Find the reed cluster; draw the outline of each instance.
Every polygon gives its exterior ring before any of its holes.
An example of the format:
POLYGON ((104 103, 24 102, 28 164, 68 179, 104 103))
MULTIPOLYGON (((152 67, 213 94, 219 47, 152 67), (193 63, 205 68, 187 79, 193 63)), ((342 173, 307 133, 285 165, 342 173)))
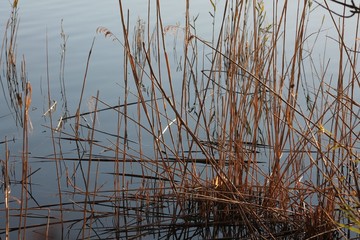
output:
MULTIPOLYGON (((100 91, 93 97, 90 112, 82 111, 83 97, 94 41, 89 51, 80 98, 75 115, 63 114, 59 120, 49 115, 53 152, 51 156, 39 157, 40 161, 53 161, 57 172, 58 202, 51 205, 28 206, 26 202, 34 200, 29 192, 28 141, 28 110, 31 100, 31 86, 24 75, 20 82, 15 78, 17 70, 13 55, 16 24, 12 20, 4 41, 7 81, 11 102, 24 132, 23 167, 20 208, 9 207, 9 192, 7 188, 11 181, 8 168, 9 157, 2 160, 3 170, 4 210, 6 214, 6 228, 0 228, 2 234, 17 231, 20 240, 29 230, 40 234, 39 228, 45 228, 45 236, 49 238, 51 226, 58 226, 62 237, 136 239, 158 238, 173 239, 349 239, 360 233, 360 216, 358 210, 360 195, 358 162, 359 134, 359 102, 356 96, 360 85, 357 66, 357 40, 353 46, 346 45, 344 30, 346 18, 339 18, 328 8, 328 13, 338 33, 338 64, 333 81, 329 80, 327 61, 317 63, 313 54, 315 44, 309 40, 320 35, 321 29, 317 32, 308 32, 308 22, 315 4, 309 0, 298 1, 295 24, 289 28, 288 1, 273 1, 272 12, 267 12, 263 1, 210 1, 214 23, 213 33, 209 40, 197 35, 196 20, 190 15, 191 3, 186 0, 184 24, 171 26, 163 24, 160 1, 148 1, 150 15, 155 17, 147 22, 139 20, 134 27, 129 21, 127 10, 119 0, 120 24, 123 34, 119 37, 105 27, 99 27, 96 32, 118 43, 124 54, 123 76, 119 76, 123 87, 117 105, 110 105, 100 91), (174 51, 166 42, 177 33, 184 38, 173 48, 180 49, 175 60, 171 60, 174 51), (27 220, 36 214, 45 222, 29 225, 27 220), (107 116, 107 127, 102 127, 97 121, 99 116, 107 116), (19 220, 19 226, 9 227, 10 217, 19 220), (12 80, 22 83, 22 89, 17 89, 12 80), (155 6, 156 12, 151 12, 151 6, 155 6), (69 154, 63 149, 73 149, 69 154), (69 218, 64 212, 72 213, 69 218)), ((49 89, 49 111, 52 106, 49 89)), ((354 39, 360 39, 356 31, 354 39)))

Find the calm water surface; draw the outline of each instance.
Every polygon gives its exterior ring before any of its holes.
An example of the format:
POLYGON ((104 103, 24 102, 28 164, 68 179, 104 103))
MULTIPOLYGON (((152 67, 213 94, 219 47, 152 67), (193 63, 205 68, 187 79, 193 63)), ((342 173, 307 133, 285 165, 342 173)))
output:
MULTIPOLYGON (((89 68, 84 98, 83 111, 88 111, 92 104, 90 100, 99 89, 101 98, 111 105, 116 105, 123 93, 123 49, 120 44, 95 32, 101 26, 108 28, 115 35, 122 40, 118 1, 107 0, 99 1, 93 0, 81 1, 55 0, 50 2, 45 0, 25 1, 20 0, 18 14, 20 21, 17 40, 17 55, 19 60, 23 55, 26 61, 26 74, 33 87, 32 107, 30 114, 33 128, 29 136, 31 164, 32 171, 39 170, 32 178, 35 196, 40 205, 52 202, 56 198, 56 174, 53 163, 41 162, 32 157, 52 155, 52 148, 50 131, 45 126, 49 126, 49 119, 42 116, 48 107, 47 77, 50 83, 51 100, 59 102, 53 118, 59 118, 64 111, 59 79, 61 48, 62 41, 60 35, 62 27, 67 37, 66 48, 66 60, 64 76, 68 110, 71 115, 75 113, 80 98, 80 94, 85 71, 87 57, 94 37, 95 42, 89 68)), ((324 53, 327 58, 331 58, 330 65, 337 66, 337 54, 332 55, 337 46, 336 42, 328 37, 337 39, 333 24, 329 21, 324 21, 322 26, 323 17, 326 13, 321 8, 315 8, 309 32, 315 32, 322 28, 318 40, 313 36, 315 56, 322 60, 324 53), (322 48, 325 42, 327 46, 327 52, 322 48)), ((3 93, 0 93, 0 142, 6 138, 17 140, 8 144, 11 154, 10 160, 15 162, 15 168, 20 166, 22 131, 20 127, 16 126, 12 109, 8 108, 3 93)), ((212 9, 211 4, 206 0, 191 1, 191 16, 197 17, 197 33, 206 39, 211 41, 212 19, 209 13, 212 9)), ((162 7, 163 26, 184 26, 185 8, 184 1, 173 0, 161 1, 162 7)), ((134 26, 138 19, 147 20, 147 1, 140 0, 123 1, 125 9, 129 9, 130 26, 134 26)), ((11 8, 8 1, 0 1, 0 34, 4 34, 6 22, 10 14, 11 8)), ((354 22, 349 19, 347 29, 349 38, 345 40, 351 43, 355 27, 354 22)), ((175 35, 168 35, 169 52, 173 58, 172 51, 175 35)), ((106 130, 107 118, 100 115, 98 120, 106 130)), ((217 20, 221 15, 222 5, 221 1, 217 1, 218 11, 217 20)), ((0 158, 4 158, 4 145, 0 145, 0 158)), ((19 199, 19 189, 14 188, 12 194, 19 199)), ((268 17, 271 17, 271 5, 267 5, 268 17)), ((337 71, 329 69, 329 78, 337 76, 330 76, 337 71)), ((289 20, 289 32, 295 23, 289 20)), ((181 46, 181 31, 177 40, 181 46)), ((292 48, 294 44, 290 41, 286 46, 292 48)), ((6 88, 4 77, 2 74, 2 82, 6 88)), ((111 125, 108 130, 115 129, 111 125)), ((137 101, 134 97, 129 100, 137 101)), ((70 129, 69 124, 64 128, 70 129)), ((296 9, 295 3, 292 7, 296 9)))
MULTIPOLYGON (((101 98, 111 105, 116 105, 123 94, 123 49, 119 43, 104 38, 102 34, 96 34, 97 27, 106 27, 122 41, 122 34, 118 2, 106 0, 102 1, 47 1, 41 0, 36 2, 19 1, 18 17, 20 21, 17 39, 17 55, 19 59, 23 56, 26 62, 26 73, 33 90, 30 117, 32 124, 32 129, 29 135, 29 152, 31 171, 36 172, 32 177, 33 188, 32 193, 34 200, 28 205, 33 206, 50 204, 58 201, 55 163, 50 160, 53 156, 50 130, 45 126, 50 126, 49 119, 43 115, 48 108, 47 78, 50 84, 50 100, 58 102, 57 108, 53 113, 54 125, 64 112, 64 100, 60 91, 60 63, 63 41, 60 35, 62 28, 66 36, 64 81, 66 86, 67 108, 70 115, 74 114, 78 105, 89 51, 94 38, 95 40, 88 72, 82 111, 90 111, 93 105, 90 100, 99 89, 101 98), (46 157, 40 160, 35 157, 46 157)), ((21 178, 22 128, 16 124, 14 112, 6 103, 5 99, 8 95, 0 93, 0 141, 14 139, 14 141, 9 142, 10 160, 16 173, 15 179, 21 178)), ((185 9, 183 1, 164 1, 162 5, 163 13, 162 17, 164 26, 173 25, 184 26, 185 9)), ((129 9, 129 24, 131 31, 139 19, 147 21, 147 1, 133 0, 123 2, 125 9, 129 9)), ((199 30, 199 34, 205 35, 211 28, 209 11, 211 7, 207 1, 200 1, 192 6, 193 17, 199 14, 198 23, 207 26, 199 30)), ((4 33, 6 24, 12 8, 7 1, 1 1, 0 6, 0 33, 4 33)), ((104 117, 99 115, 98 120, 104 130, 113 131, 117 127, 108 123, 108 116, 104 117)), ((20 199, 21 186, 13 184, 11 194, 13 199, 20 199)), ((69 156, 74 153, 75 145, 64 146, 64 156, 69 156)), ((112 166, 103 165, 101 171, 113 172, 113 164, 108 164, 112 166)), ((61 171, 65 176, 67 167, 73 168, 72 163, 63 165, 61 171)), ((4 145, 0 145, 0 158, 4 157, 4 145)), ((70 212, 65 217, 71 219, 79 216, 70 212)), ((0 218, 0 225, 5 227, 3 211, 0 218)), ((6 93, 7 89, 4 74, 1 79, 6 93)), ((175 35, 171 35, 169 42, 174 43, 175 35)), ((71 126, 67 125, 64 128, 71 132, 71 126)), ((14 220, 10 223, 15 227, 18 223, 14 220)), ((64 202, 73 201, 65 197, 64 202)), ((138 99, 130 96, 129 101, 138 99)), ((35 220, 31 224, 42 223, 35 220)), ((3 200, 3 191, 0 195, 3 200)))

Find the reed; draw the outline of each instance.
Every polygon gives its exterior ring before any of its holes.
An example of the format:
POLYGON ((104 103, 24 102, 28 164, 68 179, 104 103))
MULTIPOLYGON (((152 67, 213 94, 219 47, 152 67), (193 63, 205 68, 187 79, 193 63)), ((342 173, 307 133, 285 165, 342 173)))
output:
MULTIPOLYGON (((17 1, 15 1, 12 6, 10 17, 6 25, 4 34, 0 64, 2 64, 3 52, 5 57, 4 72, 6 83, 1 82, 3 93, 7 92, 9 96, 9 101, 7 101, 7 106, 13 113, 13 117, 17 125, 22 128, 21 172, 21 178, 19 182, 21 185, 20 198, 18 201, 20 206, 17 210, 17 216, 19 217, 18 226, 18 239, 26 239, 26 233, 21 229, 25 229, 27 225, 28 207, 28 200, 32 198, 29 187, 31 185, 29 164, 29 147, 28 134, 32 127, 29 111, 32 99, 32 87, 26 75, 26 65, 25 56, 21 60, 20 67, 19 69, 16 53, 18 24, 18 12, 17 1)), ((4 191, 6 218, 6 239, 9 239, 9 235, 10 229, 9 225, 11 213, 9 203, 11 198, 10 191, 10 184, 11 182, 9 174, 9 151, 6 144, 5 151, 5 158, 3 167, 4 191)), ((7 145, 7 141, 5 137, 5 142, 7 145)))
MULTIPOLYGON (((185 1, 185 18, 182 25, 164 26, 160 1, 148 1, 148 18, 146 22, 139 19, 134 28, 129 19, 129 13, 119 0, 120 24, 123 36, 118 37, 107 27, 99 27, 96 32, 118 43, 123 52, 122 92, 116 105, 109 104, 107 95, 98 91, 89 104, 93 107, 88 111, 81 110, 95 39, 90 47, 79 101, 75 115, 62 115, 62 125, 53 125, 51 111, 49 115, 53 153, 52 157, 37 157, 38 161, 55 161, 59 200, 52 205, 28 206, 29 193, 28 142, 28 109, 31 99, 31 84, 25 81, 23 106, 14 105, 24 130, 23 155, 22 196, 20 209, 10 209, 7 204, 11 196, 5 195, 6 229, 0 228, 7 236, 13 231, 18 231, 19 238, 25 238, 25 232, 45 227, 48 237, 51 226, 61 226, 61 237, 135 239, 147 238, 214 239, 350 239, 360 233, 360 217, 357 210, 360 200, 358 161, 359 103, 355 95, 360 83, 357 72, 357 41, 351 46, 346 44, 345 25, 346 17, 339 20, 328 5, 324 5, 337 32, 339 56, 335 83, 328 81, 327 59, 317 63, 313 52, 316 45, 310 39, 319 37, 322 29, 309 33, 308 24, 314 5, 311 1, 298 1, 297 16, 289 16, 288 0, 281 3, 273 1, 272 12, 267 12, 263 1, 236 1, 210 2, 214 24, 212 36, 208 40, 197 34, 196 21, 190 14, 191 2, 185 1), (181 56, 171 61, 172 51, 166 43, 173 33, 182 35, 181 45, 174 43, 181 56), (10 212, 20 210, 18 227, 9 228, 10 212), (46 211, 41 216, 43 223, 27 224, 35 211, 46 211), (108 125, 104 127, 98 123, 99 115, 106 116, 108 125), (66 165, 66 173, 62 174, 60 164, 66 165), (294 26, 289 27, 290 18, 295 19, 294 26), (65 211, 73 215, 69 218, 64 215, 65 211), (72 149, 68 155, 62 151, 72 149)), ((3 174, 6 193, 9 159, 6 155, 3 174)), ((12 45, 5 44, 7 62, 11 60, 12 45)), ((16 89, 9 87, 10 98, 15 104, 16 89)), ((345 9, 350 7, 355 14, 359 13, 352 5, 342 4, 345 9)), ((65 81, 61 78, 61 91, 65 93, 65 81)), ((51 110, 50 89, 48 90, 48 106, 51 110)), ((10 63, 9 73, 18 71, 10 63)), ((64 61, 60 69, 64 73, 64 61)), ((66 42, 62 29, 64 47, 66 42)))

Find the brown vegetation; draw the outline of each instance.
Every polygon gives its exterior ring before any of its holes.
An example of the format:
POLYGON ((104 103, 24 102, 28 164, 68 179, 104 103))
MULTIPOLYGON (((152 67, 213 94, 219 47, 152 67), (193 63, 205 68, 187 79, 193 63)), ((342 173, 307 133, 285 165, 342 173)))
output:
MULTIPOLYGON (((97 32, 120 43, 124 51, 123 90, 117 106, 110 105, 97 92, 91 112, 80 113, 93 44, 89 53, 77 112, 73 115, 60 118, 70 126, 65 130, 60 123, 55 127, 49 110, 53 147, 53 158, 45 157, 40 160, 54 160, 57 174, 59 202, 49 206, 28 207, 27 201, 32 198, 29 192, 28 139, 28 110, 31 100, 31 86, 24 75, 20 81, 13 78, 16 74, 16 61, 13 41, 16 37, 16 22, 9 23, 10 40, 5 36, 4 47, 11 104, 24 131, 22 189, 20 209, 9 208, 9 183, 8 157, 2 160, 5 198, 6 224, 13 218, 20 219, 17 227, 0 228, 0 232, 18 231, 19 238, 25 239, 26 231, 46 226, 45 236, 52 225, 60 225, 63 239, 67 232, 78 233, 77 238, 140 238, 145 237, 191 239, 316 239, 349 238, 359 233, 360 217, 357 209, 360 203, 360 189, 358 185, 359 109, 360 105, 355 97, 360 85, 357 72, 357 44, 352 49, 344 43, 344 19, 337 23, 332 12, 328 11, 338 32, 339 57, 336 84, 328 82, 326 61, 319 70, 307 42, 310 35, 319 34, 306 31, 312 1, 299 1, 296 19, 296 28, 291 31, 295 36, 292 48, 286 47, 289 40, 287 0, 280 4, 273 0, 273 20, 269 22, 262 1, 220 1, 225 5, 221 23, 210 41, 199 37, 189 14, 190 2, 186 0, 185 26, 163 26, 160 1, 156 1, 156 19, 153 25, 138 21, 134 32, 130 31, 127 13, 119 0, 120 18, 123 36, 118 38, 106 27, 98 27, 97 32), (181 31, 184 35, 182 57, 177 66, 172 65, 165 40, 169 31, 181 31), (107 114, 113 118, 113 130, 110 134, 96 125, 98 114, 107 114), (47 221, 43 224, 31 224, 28 220, 36 213, 47 221), (77 147, 69 158, 64 155, 62 146, 68 144, 77 147), (68 220, 63 212, 73 212, 77 217, 68 220), (22 83, 23 89, 18 89, 11 83, 15 80, 22 83), (85 119, 91 115, 91 122, 85 119), (60 170, 63 163, 66 170, 60 170)), ((213 1, 213 15, 219 14, 213 1)), ((16 5, 12 16, 16 19, 16 5)), ((49 109, 51 105, 49 89, 49 109)))

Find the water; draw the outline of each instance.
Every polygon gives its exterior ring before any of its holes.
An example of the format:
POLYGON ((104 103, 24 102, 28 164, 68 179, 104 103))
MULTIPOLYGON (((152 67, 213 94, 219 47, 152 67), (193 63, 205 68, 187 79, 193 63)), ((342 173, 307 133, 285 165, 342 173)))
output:
MULTIPOLYGON (((95 40, 89 64, 81 112, 92 111, 95 103, 92 98, 98 90, 100 98, 112 107, 123 101, 124 89, 124 78, 123 67, 124 51, 121 44, 96 32, 99 27, 106 27, 123 42, 118 2, 106 0, 102 1, 48 1, 40 0, 34 2, 20 1, 18 13, 20 21, 17 39, 17 47, 18 65, 23 55, 26 62, 26 75, 32 86, 33 94, 30 116, 33 127, 29 135, 30 164, 32 173, 32 198, 29 202, 32 207, 42 206, 58 202, 58 196, 55 164, 53 160, 53 147, 51 143, 50 119, 44 115, 48 108, 48 99, 58 102, 57 107, 53 114, 53 122, 54 126, 66 111, 69 115, 74 115, 78 106, 89 52, 94 38, 95 40), (66 103, 60 90, 61 54, 65 50, 64 82, 66 87, 66 103), (62 28, 66 38, 66 48, 62 49, 63 40, 60 35, 62 28), (48 85, 47 80, 49 80, 50 98, 47 91, 48 85)), ((313 56, 319 59, 330 58, 328 76, 336 79, 337 53, 336 32, 326 12, 320 8, 315 8, 308 31, 316 33, 321 28, 317 39, 315 34, 308 37, 315 47, 309 46, 313 51, 313 56), (325 41, 327 52, 322 48, 325 41), (321 25, 324 14, 326 21, 321 25)), ((171 63, 175 66, 181 56, 184 20, 185 16, 185 1, 172 0, 161 2, 163 27, 178 26, 178 31, 167 33, 166 40, 171 63)), ((16 179, 21 177, 22 128, 16 125, 13 110, 7 106, 4 94, 0 94, 0 142, 6 138, 13 141, 9 142, 10 161, 17 172, 16 179)), ((196 19, 197 35, 211 42, 212 25, 213 19, 210 14, 214 10, 208 0, 191 2, 190 13, 191 18, 196 19)), ((98 114, 98 122, 96 127, 109 134, 95 136, 101 141, 101 145, 93 149, 93 154, 101 154, 106 147, 113 147, 115 140, 110 134, 116 134, 117 112, 98 114)), ((147 23, 147 1, 135 0, 123 1, 124 8, 129 10, 130 39, 133 39, 134 27, 139 18, 147 23)), ((109 173, 114 173, 114 162, 99 158, 102 161, 100 171, 95 162, 90 170, 91 175, 96 175, 99 170, 103 178, 99 180, 100 190, 104 192, 104 199, 110 195, 105 191, 111 191, 113 178, 109 173)), ((79 166, 77 159, 60 164, 63 190, 74 182, 71 173, 79 166)), ((6 0, 0 3, 0 33, 5 32, 5 24, 9 16, 11 8, 6 0)), ((63 156, 72 158, 77 152, 74 142, 63 143, 63 156)), ((354 41, 355 20, 349 20, 345 42, 350 43, 354 41)), ((145 133, 142 147, 144 152, 151 152, 155 140, 145 133)), ((219 31, 223 5, 221 1, 217 1, 217 8, 215 28, 215 35, 219 31)), ((21 186, 14 184, 12 189, 13 207, 17 207, 16 200, 20 198, 21 186)), ((136 148, 139 130, 132 127, 128 137, 135 142, 128 144, 136 148)), ((64 195, 64 202, 84 201, 83 195, 64 195)), ((182 82, 175 79, 182 79, 181 72, 173 71, 175 89, 181 88, 182 82)), ((82 214, 71 210, 77 207, 73 205, 65 219, 81 218, 82 214)), ((64 132, 72 133, 74 125, 73 118, 64 125, 64 132)), ((97 211, 112 212, 112 207, 99 205, 97 211)), ((130 115, 136 119, 137 109, 135 105, 129 109, 130 115)), ((290 35, 295 23, 295 19, 290 19, 288 23, 290 35)), ((294 42, 288 41, 286 47, 293 50, 294 42)), ((266 5, 269 20, 271 18, 271 6, 266 5)), ((137 96, 129 96, 129 102, 137 102, 137 96)), ((4 145, 1 144, 0 158, 4 158, 4 145)), ((136 91, 132 80, 128 86, 132 91, 136 91)), ((307 64, 322 65, 316 59, 307 64)), ((86 123, 92 124, 91 116, 86 116, 86 123)), ((290 12, 295 13, 296 5, 292 4, 290 12)), ((44 223, 40 220, 35 220, 30 224, 44 223)), ((90 148, 84 144, 86 148, 85 154, 89 154, 90 148)), ((17 227, 16 219, 14 219, 11 227, 17 227)), ((96 186, 96 182, 92 179, 90 186, 96 186)), ((129 153, 137 154, 135 150, 128 149, 129 153)), ((122 127, 119 136, 125 136, 122 127)), ((46 210, 40 210, 41 214, 47 215, 46 210)), ((154 15, 154 2, 151 9, 153 17, 154 15)), ((78 174, 77 181, 81 181, 82 176, 78 174)), ((155 27, 155 20, 151 19, 151 24, 155 27)), ((6 89, 6 85, 2 74, 2 81, 6 89)), ((108 107, 100 104, 99 109, 108 107)), ((125 168, 130 168, 131 164, 127 163, 125 168)), ((156 156, 146 153, 149 158, 156 156)), ((171 121, 165 122, 162 129, 171 121)), ((212 51, 204 50, 206 55, 212 51)), ((171 142, 171 137, 167 135, 167 139, 171 142)), ((132 174, 141 174, 135 170, 132 174)), ((0 220, 0 225, 4 224, 4 220, 0 220)), ((171 120, 176 116, 170 114, 171 120)), ((86 172, 87 163, 83 166, 86 172)), ((176 123, 170 127, 176 128, 176 123)), ((111 218, 108 224, 112 226, 111 218)), ((208 174, 204 171, 199 174, 208 174)), ((58 212, 54 215, 59 216, 58 212)))
MULTIPOLYGON (((114 1, 54 1, 50 3, 46 1, 31 2, 19 2, 18 14, 20 21, 17 39, 17 53, 19 58, 24 57, 26 64, 26 75, 33 88, 30 115, 32 128, 29 134, 29 153, 32 176, 31 198, 29 202, 29 214, 48 215, 46 206, 41 210, 31 210, 38 207, 58 203, 56 173, 51 136, 49 129, 50 119, 43 114, 49 109, 48 100, 58 103, 52 117, 54 126, 66 111, 72 116, 76 111, 80 97, 88 56, 93 39, 95 39, 87 75, 82 111, 86 112, 93 108, 92 98, 98 89, 101 97, 105 100, 107 104, 116 105, 123 94, 123 47, 118 43, 106 38, 101 34, 96 33, 97 27, 106 27, 122 41, 122 33, 118 3, 114 1), (62 73, 66 89, 66 109, 64 96, 61 92, 61 77, 62 73), (61 55, 63 50, 65 54, 65 63, 64 74, 61 69, 61 55), (59 33, 65 33, 66 47, 62 48, 64 41, 59 33), (48 96, 48 79, 50 86, 50 96, 48 96)), ((21 178, 22 128, 15 123, 16 119, 12 108, 6 105, 5 96, 1 94, 0 108, 1 130, 1 140, 15 140, 8 143, 11 166, 16 172, 12 179, 21 178)), ((164 26, 171 25, 182 25, 185 14, 183 3, 178 1, 168 1, 163 4, 164 10, 163 18, 164 26)), ((143 1, 123 1, 124 7, 130 9, 129 23, 131 31, 138 19, 147 20, 147 4, 143 1)), ((63 188, 75 179, 68 175, 77 166, 78 160, 60 164, 60 170, 63 188)), ((113 121, 106 119, 117 119, 117 114, 98 115, 99 128, 110 133, 117 128, 113 121)), ((0 8, 1 32, 4 32, 7 19, 10 15, 11 7, 7 2, 2 2, 0 8)), ((17 201, 20 197, 21 185, 13 183, 11 187, 11 207, 18 208, 17 201)), ((73 157, 77 147, 73 143, 63 145, 62 153, 64 157, 73 157)), ((71 206, 65 215, 65 219, 75 219, 83 216, 73 211, 71 206)), ((84 201, 83 196, 69 196, 64 195, 63 202, 84 201)), ((114 169, 112 162, 101 166, 101 173, 112 173, 114 169)), ((38 220, 31 218, 28 225, 43 224, 47 221, 42 218, 38 220)), ((72 132, 73 122, 64 126, 65 132, 72 132)), ((113 176, 104 174, 105 178, 100 181, 112 182, 113 176)), ((18 218, 13 218, 10 222, 12 227, 18 226, 18 218)), ((111 146, 114 139, 107 138, 108 142, 102 142, 106 146, 111 146)), ((202 15, 209 16, 205 8, 199 8, 202 15)), ((5 218, 2 214, 0 225, 5 226, 5 218)), ((130 96, 128 101, 137 101, 136 97, 130 96)), ((144 150, 152 146, 151 141, 147 147, 145 139, 144 150)), ((1 155, 3 159, 5 146, 2 145, 1 155)), ((37 237, 30 229, 28 236, 37 237)), ((94 149, 94 154, 98 154, 102 149, 94 149)), ((106 207, 101 207, 105 211, 114 211, 106 207)), ((5 76, 2 80, 6 92, 5 76)), ((96 169, 91 169, 91 175, 95 174, 96 169)), ((176 37, 171 35, 171 44, 176 37)), ((91 118, 87 116, 87 119, 91 125, 91 118)), ((136 140, 136 135, 128 138, 136 140)), ((204 17, 202 21, 207 22, 208 18, 204 17)), ((104 191, 112 188, 105 186, 104 191)), ((55 210, 54 216, 59 217, 55 210)), ((16 236, 16 230, 11 234, 16 236)))

